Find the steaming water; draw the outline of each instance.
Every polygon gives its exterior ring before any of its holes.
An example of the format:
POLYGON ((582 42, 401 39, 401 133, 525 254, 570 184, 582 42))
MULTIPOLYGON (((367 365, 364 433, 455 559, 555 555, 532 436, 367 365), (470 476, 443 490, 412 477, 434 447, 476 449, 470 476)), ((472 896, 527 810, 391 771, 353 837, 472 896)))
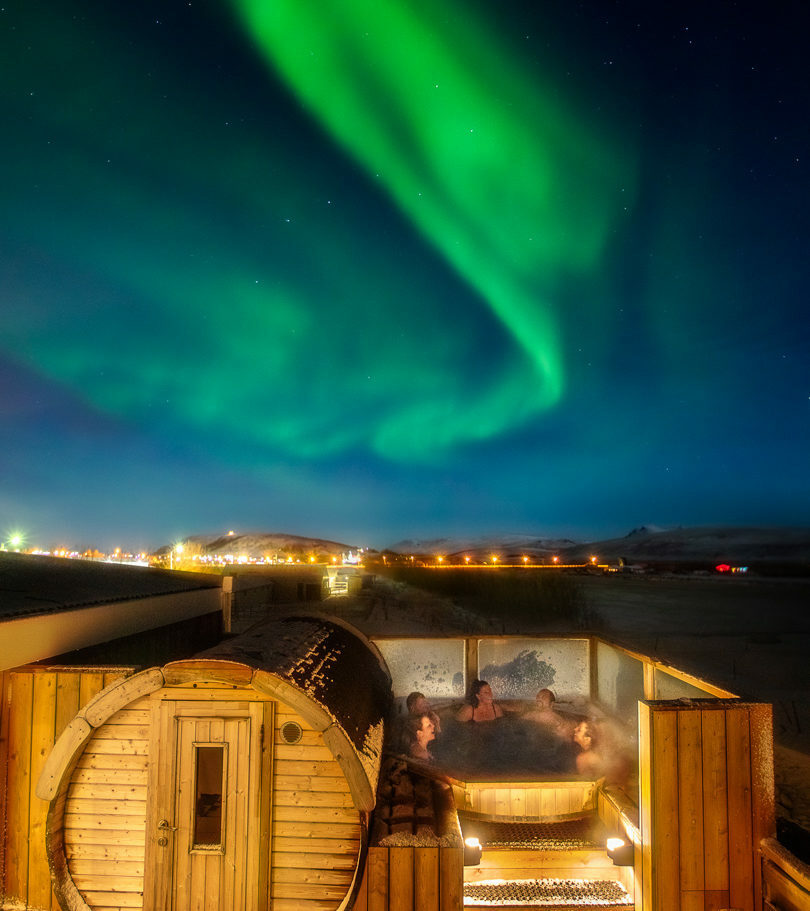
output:
POLYGON ((499 777, 514 778, 521 777, 540 778, 547 774, 576 774, 576 756, 579 750, 571 741, 560 739, 546 726, 522 717, 506 715, 491 722, 477 723, 473 722, 461 723, 452 718, 442 720, 443 734, 430 745, 437 764, 454 773, 493 779, 499 777))

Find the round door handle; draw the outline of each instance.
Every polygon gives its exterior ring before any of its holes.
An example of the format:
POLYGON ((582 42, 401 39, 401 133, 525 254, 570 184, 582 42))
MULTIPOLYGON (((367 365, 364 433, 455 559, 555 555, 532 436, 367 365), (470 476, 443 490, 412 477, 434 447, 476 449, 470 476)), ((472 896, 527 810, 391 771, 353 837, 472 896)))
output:
POLYGON ((168 844, 168 840, 165 836, 161 836, 157 841, 157 844, 162 847, 166 847, 168 844))

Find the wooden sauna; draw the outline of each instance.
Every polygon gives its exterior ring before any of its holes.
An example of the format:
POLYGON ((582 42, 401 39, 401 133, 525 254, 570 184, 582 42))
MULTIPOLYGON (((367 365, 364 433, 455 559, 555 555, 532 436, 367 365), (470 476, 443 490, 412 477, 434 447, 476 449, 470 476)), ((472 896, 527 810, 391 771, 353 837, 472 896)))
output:
POLYGON ((362 634, 340 621, 313 616, 289 616, 267 622, 196 657, 146 670, 111 684, 84 706, 66 727, 42 769, 35 793, 49 803, 45 844, 60 907, 74 911, 133 908, 155 911, 204 909, 325 911, 349 907, 360 884, 380 764, 384 722, 391 700, 390 678, 378 651, 362 634))

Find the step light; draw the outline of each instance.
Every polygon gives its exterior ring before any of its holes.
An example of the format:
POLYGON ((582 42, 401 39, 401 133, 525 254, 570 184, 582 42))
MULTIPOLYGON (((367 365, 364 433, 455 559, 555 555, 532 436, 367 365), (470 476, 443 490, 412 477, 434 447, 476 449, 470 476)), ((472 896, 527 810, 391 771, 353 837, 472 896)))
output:
POLYGON ((469 837, 464 839, 464 866, 472 866, 480 864, 482 853, 482 846, 479 839, 475 837, 469 837))
POLYGON ((632 843, 627 843, 624 839, 616 837, 607 838, 606 846, 608 855, 615 866, 633 866, 634 862, 634 847, 632 843))

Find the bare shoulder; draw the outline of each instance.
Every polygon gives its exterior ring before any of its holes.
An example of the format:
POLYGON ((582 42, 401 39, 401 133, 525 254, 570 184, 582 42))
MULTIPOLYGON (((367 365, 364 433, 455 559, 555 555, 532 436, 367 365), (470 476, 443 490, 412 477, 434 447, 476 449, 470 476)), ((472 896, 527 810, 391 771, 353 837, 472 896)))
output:
POLYGON ((456 719, 461 722, 464 722, 472 720, 473 714, 473 707, 468 704, 463 706, 456 714, 456 719))

